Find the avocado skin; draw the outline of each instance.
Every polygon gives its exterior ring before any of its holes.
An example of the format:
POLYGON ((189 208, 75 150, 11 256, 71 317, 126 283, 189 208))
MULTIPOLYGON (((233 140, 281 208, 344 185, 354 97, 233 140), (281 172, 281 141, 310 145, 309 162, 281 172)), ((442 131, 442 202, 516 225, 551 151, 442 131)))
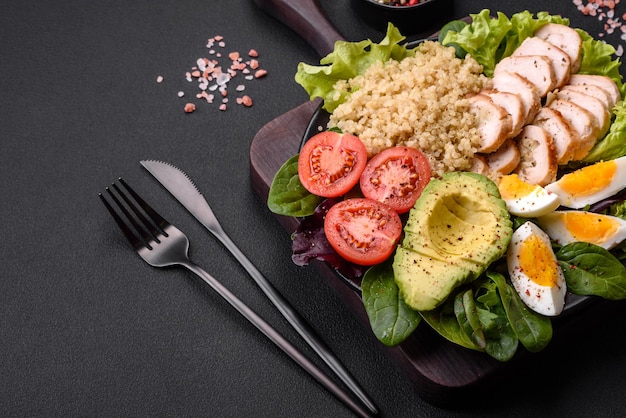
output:
POLYGON ((442 304, 455 288, 476 279, 493 262, 505 254, 512 235, 512 221, 495 183, 483 175, 467 172, 452 172, 431 180, 411 210, 404 231, 404 239, 397 249, 393 264, 394 277, 404 300, 412 309, 420 311, 432 310, 442 304))

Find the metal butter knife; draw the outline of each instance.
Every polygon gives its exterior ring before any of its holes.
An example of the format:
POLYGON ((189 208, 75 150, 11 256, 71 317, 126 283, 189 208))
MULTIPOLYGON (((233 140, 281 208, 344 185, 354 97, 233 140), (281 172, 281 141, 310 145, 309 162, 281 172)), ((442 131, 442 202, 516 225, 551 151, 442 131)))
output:
POLYGON ((225 232, 219 223, 208 203, 196 185, 187 174, 172 164, 154 160, 144 160, 140 163, 149 172, 203 225, 226 247, 247 271, 264 293, 292 326, 334 372, 340 379, 375 416, 379 413, 378 408, 339 360, 304 319, 238 248, 225 232))

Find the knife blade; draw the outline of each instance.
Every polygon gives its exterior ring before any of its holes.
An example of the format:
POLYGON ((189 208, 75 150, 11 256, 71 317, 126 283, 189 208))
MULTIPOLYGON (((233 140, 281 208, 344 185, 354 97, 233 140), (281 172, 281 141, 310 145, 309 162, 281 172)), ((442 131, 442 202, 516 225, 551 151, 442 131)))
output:
POLYGON ((375 416, 379 414, 378 408, 339 360, 304 319, 250 261, 240 250, 223 229, 205 198, 195 183, 187 174, 177 167, 167 162, 152 160, 141 160, 141 165, 160 183, 203 225, 224 245, 246 270, 268 298, 298 333, 324 361, 340 379, 361 401, 375 416))

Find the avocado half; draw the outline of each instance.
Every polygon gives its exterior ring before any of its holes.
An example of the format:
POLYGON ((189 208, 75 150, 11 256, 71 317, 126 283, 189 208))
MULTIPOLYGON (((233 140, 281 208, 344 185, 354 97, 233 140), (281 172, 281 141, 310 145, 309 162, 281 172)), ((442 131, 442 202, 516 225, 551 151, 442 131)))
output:
POLYGON ((495 183, 483 175, 467 172, 445 173, 441 178, 431 180, 411 210, 404 231, 405 235, 395 254, 393 265, 394 277, 404 300, 413 310, 424 311, 432 310, 442 304, 455 288, 476 279, 493 262, 505 254, 512 235, 512 221, 495 183))

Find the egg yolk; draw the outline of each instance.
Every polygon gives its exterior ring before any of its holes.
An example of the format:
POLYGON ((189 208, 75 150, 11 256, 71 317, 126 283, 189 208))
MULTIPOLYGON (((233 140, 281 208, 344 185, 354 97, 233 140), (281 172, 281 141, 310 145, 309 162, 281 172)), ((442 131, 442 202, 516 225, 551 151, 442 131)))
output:
POLYGON ((521 270, 532 281, 541 286, 552 287, 556 286, 558 282, 558 267, 552 249, 545 242, 535 235, 531 235, 520 244, 518 258, 521 270))
POLYGON ((572 212, 564 214, 563 218, 563 222, 566 228, 577 241, 599 244, 603 243, 616 233, 619 228, 619 224, 615 221, 604 216, 587 212, 572 212))
POLYGON ((572 196, 585 196, 593 194, 609 185, 613 179, 617 170, 617 165, 615 161, 607 161, 588 166, 563 176, 558 183, 561 189, 572 196))
POLYGON ((537 186, 527 183, 519 179, 519 176, 516 174, 512 174, 503 177, 499 183, 498 187, 500 192, 503 199, 516 199, 531 194, 535 190, 537 186))

